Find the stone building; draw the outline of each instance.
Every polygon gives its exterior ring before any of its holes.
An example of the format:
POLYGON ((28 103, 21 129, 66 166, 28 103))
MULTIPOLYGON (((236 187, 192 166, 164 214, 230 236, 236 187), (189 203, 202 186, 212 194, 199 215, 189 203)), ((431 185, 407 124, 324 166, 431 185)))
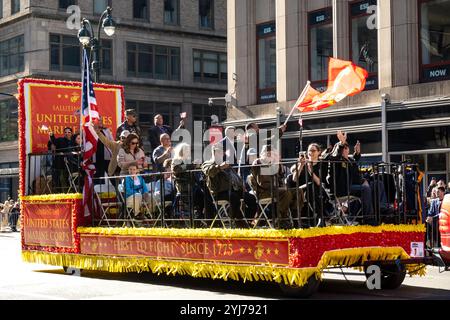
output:
MULTIPOLYGON (((325 146, 336 141, 336 130, 341 129, 348 133, 350 145, 360 139, 365 161, 381 161, 382 151, 382 95, 387 93, 387 149, 389 161, 414 161, 427 171, 426 184, 432 176, 450 181, 450 27, 450 0, 367 0, 363 1, 333 0, 227 0, 228 22, 228 74, 236 74, 228 79, 229 92, 233 94, 233 102, 227 109, 227 123, 240 127, 255 119, 263 126, 273 126, 276 120, 276 109, 280 108, 282 115, 288 114, 307 81, 311 81, 313 87, 322 89, 326 87, 328 57, 333 56, 341 59, 350 60, 370 71, 365 91, 325 110, 303 114, 303 149, 311 142, 316 141, 325 146)), ((284 158, 295 158, 299 149, 299 116, 297 112, 288 126, 288 131, 283 137, 282 150, 284 158)))
POLYGON ((81 78, 81 47, 77 37, 77 28, 68 28, 67 21, 75 12, 70 10, 70 5, 77 5, 81 11, 81 16, 92 22, 95 32, 101 14, 109 4, 113 9, 112 14, 117 24, 116 31, 112 38, 101 31, 101 69, 100 82, 125 85, 126 106, 138 110, 140 125, 146 135, 156 113, 162 113, 166 124, 178 126, 181 111, 188 115, 187 127, 192 128, 193 120, 204 121, 208 127, 211 114, 217 114, 221 120, 225 120, 225 107, 208 107, 208 97, 225 96, 227 81, 226 41, 226 0, 0 0, 0 93, 0 140, 0 168, 11 168, 3 171, 5 178, 0 179, 0 201, 10 195, 16 198, 18 157, 17 130, 17 104, 14 98, 5 94, 17 94, 17 79, 27 77, 77 81, 81 78))

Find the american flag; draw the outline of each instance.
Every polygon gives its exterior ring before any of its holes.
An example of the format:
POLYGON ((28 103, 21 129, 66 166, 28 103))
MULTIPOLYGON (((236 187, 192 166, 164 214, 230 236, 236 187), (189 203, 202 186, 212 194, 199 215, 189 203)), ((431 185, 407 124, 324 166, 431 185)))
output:
POLYGON ((93 178, 96 168, 92 161, 92 156, 96 153, 98 137, 91 123, 99 120, 99 115, 92 81, 89 69, 89 61, 86 48, 83 48, 83 67, 82 90, 82 101, 81 108, 82 112, 83 140, 83 159, 82 166, 86 173, 83 191, 83 202, 84 216, 89 216, 94 211, 93 190, 93 178))

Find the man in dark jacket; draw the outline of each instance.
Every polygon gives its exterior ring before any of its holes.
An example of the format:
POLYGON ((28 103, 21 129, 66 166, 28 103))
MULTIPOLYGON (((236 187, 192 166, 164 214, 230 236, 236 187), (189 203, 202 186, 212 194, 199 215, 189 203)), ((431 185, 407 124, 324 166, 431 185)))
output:
POLYGON ((329 171, 327 177, 327 182, 332 193, 337 197, 346 197, 352 195, 356 195, 361 198, 363 214, 367 216, 373 215, 373 211, 372 194, 370 186, 367 181, 362 179, 357 162, 361 157, 361 150, 359 140, 355 146, 353 157, 349 156, 350 150, 346 134, 338 131, 337 137, 338 135, 339 142, 335 145, 331 154, 325 159, 329 160, 329 171))
POLYGON ((211 159, 204 162, 201 167, 203 172, 206 177, 206 184, 211 194, 215 200, 229 200, 231 208, 229 215, 232 220, 240 219, 236 223, 236 227, 245 227, 248 225, 243 221, 241 220, 243 217, 240 211, 240 200, 242 196, 242 191, 243 183, 239 176, 234 172, 229 163, 223 161, 223 154, 222 145, 219 143, 212 146, 212 152, 213 154, 211 159))
MULTIPOLYGON (((164 124, 163 116, 161 114, 157 114, 154 118, 154 126, 152 126, 149 130, 148 138, 151 146, 151 151, 153 152, 160 144, 160 136, 163 134, 168 134, 170 138, 174 130, 169 126, 165 125, 164 124)), ((180 123, 177 129, 177 130, 180 129, 184 128, 184 119, 181 119, 180 123)))
POLYGON ((135 110, 133 109, 127 109, 125 112, 126 116, 126 120, 117 128, 116 135, 116 141, 119 141, 121 133, 125 130, 129 131, 129 133, 134 133, 138 135, 140 140, 140 145, 142 146, 141 130, 137 123, 137 114, 135 110))
POLYGON ((73 133, 71 127, 65 127, 64 130, 64 136, 56 139, 52 131, 49 131, 50 141, 50 145, 55 145, 54 149, 57 154, 54 159, 52 166, 55 174, 53 176, 54 181, 53 182, 56 187, 56 192, 66 192, 69 186, 69 182, 68 171, 65 163, 66 159, 66 155, 72 151, 75 146, 72 140, 72 135, 73 133))

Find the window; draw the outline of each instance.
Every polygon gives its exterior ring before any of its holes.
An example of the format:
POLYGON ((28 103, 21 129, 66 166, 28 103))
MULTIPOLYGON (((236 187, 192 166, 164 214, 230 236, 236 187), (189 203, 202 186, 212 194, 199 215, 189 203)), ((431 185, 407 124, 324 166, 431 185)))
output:
POLYGON ((160 46, 134 43, 127 43, 127 53, 128 75, 132 76, 159 79, 168 80, 180 80, 180 48, 160 46))
POLYGON ((333 45, 332 22, 332 8, 327 8, 319 11, 310 12, 308 15, 309 31, 309 57, 310 67, 309 71, 310 75, 310 79, 320 91, 325 90, 328 76, 328 67, 329 57, 333 57, 333 45))
POLYGON ((212 83, 227 84, 227 58, 226 53, 203 51, 197 50, 193 50, 194 64, 194 81, 212 83))
POLYGON ((77 4, 76 0, 59 0, 59 8, 62 9, 66 9, 70 6, 72 5, 76 5, 77 4))
POLYGON ((101 73, 105 74, 112 75, 112 41, 110 40, 106 40, 102 39, 101 41, 100 52, 100 57, 101 73))
POLYGON ((200 27, 202 28, 206 28, 213 29, 214 27, 213 21, 214 19, 214 1, 212 0, 199 0, 199 19, 200 27))
POLYGON ((150 146, 148 140, 148 131, 150 127, 154 125, 154 116, 157 114, 161 114, 164 120, 164 124, 171 126, 173 128, 177 128, 180 121, 181 103, 158 102, 144 101, 131 100, 127 100, 126 103, 127 107, 135 109, 138 114, 138 122, 141 129, 144 144, 148 144, 148 146, 143 145, 145 150, 149 150, 150 146))
POLYGON ((421 80, 425 82, 450 79, 450 20, 448 14, 450 11, 450 0, 419 0, 420 9, 420 29, 421 61, 421 80))
POLYGON ((178 25, 179 23, 179 0, 164 0, 164 23, 167 24, 178 25))
POLYGON ((81 72, 81 50, 79 42, 77 37, 72 36, 58 35, 50 34, 50 58, 51 70, 62 71, 77 72, 81 72))
POLYGON ((389 152, 394 152, 415 150, 438 149, 446 149, 450 147, 450 126, 437 126, 433 127, 415 128, 410 129, 388 130, 389 152))
POLYGON ((372 27, 369 20, 373 12, 368 10, 369 6, 377 6, 377 0, 367 0, 350 4, 351 22, 351 51, 352 61, 369 72, 369 76, 366 82, 366 90, 378 89, 378 48, 377 44, 378 38, 378 34, 376 26, 372 27))
POLYGON ((202 121, 203 123, 203 128, 204 130, 208 129, 211 125, 211 115, 215 115, 218 117, 219 123, 220 123, 226 120, 226 107, 223 105, 214 105, 213 107, 206 105, 193 105, 193 120, 196 121, 202 121))
POLYGON ((139 19, 143 19, 148 20, 149 16, 147 0, 133 0, 133 18, 139 19))
POLYGON ((111 6, 111 0, 94 0, 94 8, 93 10, 94 14, 99 15, 100 15, 105 11, 108 6, 111 6))
POLYGON ((257 28, 257 62, 258 84, 258 103, 263 103, 276 102, 276 37, 275 22, 270 22, 270 23, 258 25, 257 28))
POLYGON ((18 108, 16 99, 9 99, 5 100, 0 100, 0 142, 11 141, 17 140, 18 136, 18 108))
POLYGON ((20 0, 11 0, 11 15, 12 15, 19 12, 20 10, 20 0))
POLYGON ((4 76, 24 71, 24 37, 25 36, 21 35, 5 41, 0 42, 0 76, 4 76))

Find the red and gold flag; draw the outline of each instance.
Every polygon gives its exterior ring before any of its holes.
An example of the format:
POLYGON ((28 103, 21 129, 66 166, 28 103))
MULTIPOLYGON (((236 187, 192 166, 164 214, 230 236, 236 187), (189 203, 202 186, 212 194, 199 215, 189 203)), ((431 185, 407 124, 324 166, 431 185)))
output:
POLYGON ((341 60, 330 57, 328 75, 328 86, 325 92, 321 93, 309 86, 307 89, 306 94, 300 96, 299 100, 296 102, 296 106, 301 112, 316 111, 326 108, 342 100, 346 97, 356 95, 364 90, 368 73, 365 69, 357 66, 350 61, 341 60))

